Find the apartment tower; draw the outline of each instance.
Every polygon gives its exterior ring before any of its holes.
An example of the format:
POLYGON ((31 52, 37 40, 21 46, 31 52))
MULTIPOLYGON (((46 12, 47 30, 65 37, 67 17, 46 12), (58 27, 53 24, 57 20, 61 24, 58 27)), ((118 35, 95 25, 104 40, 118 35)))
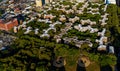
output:
POLYGON ((42 5, 42 0, 35 0, 36 4, 36 7, 41 7, 42 5))

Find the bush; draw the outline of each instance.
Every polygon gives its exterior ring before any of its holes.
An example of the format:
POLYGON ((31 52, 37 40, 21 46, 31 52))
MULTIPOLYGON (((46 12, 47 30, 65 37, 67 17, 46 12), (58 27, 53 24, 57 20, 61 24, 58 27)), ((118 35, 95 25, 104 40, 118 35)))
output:
POLYGON ((100 65, 103 66, 111 65, 115 65, 116 63, 116 59, 115 55, 100 55, 99 62, 100 60, 100 65))

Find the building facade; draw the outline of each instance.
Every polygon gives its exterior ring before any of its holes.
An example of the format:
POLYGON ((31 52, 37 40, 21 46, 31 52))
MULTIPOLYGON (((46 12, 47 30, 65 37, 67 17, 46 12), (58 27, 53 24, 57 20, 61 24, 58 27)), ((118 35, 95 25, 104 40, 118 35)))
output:
POLYGON ((116 0, 105 0, 105 4, 116 4, 116 0))
POLYGON ((42 0, 35 0, 36 4, 36 7, 41 7, 42 5, 42 0))
POLYGON ((18 22, 17 19, 13 19, 7 22, 5 22, 5 21, 1 19, 0 22, 0 30, 4 30, 7 31, 11 30, 14 26, 18 26, 18 22))
POLYGON ((87 0, 75 0, 78 2, 85 2, 87 0))
POLYGON ((36 6, 36 7, 40 7, 45 4, 47 4, 51 2, 53 2, 53 0, 35 0, 36 6))

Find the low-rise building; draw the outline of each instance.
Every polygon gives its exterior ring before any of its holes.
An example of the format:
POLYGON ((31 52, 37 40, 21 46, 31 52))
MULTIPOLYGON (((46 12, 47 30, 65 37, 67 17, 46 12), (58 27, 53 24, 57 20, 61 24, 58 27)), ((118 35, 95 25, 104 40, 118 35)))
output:
POLYGON ((105 45, 101 45, 96 49, 99 51, 106 51, 107 49, 105 45))
POLYGON ((109 53, 113 53, 114 55, 114 47, 113 46, 109 46, 109 53))
POLYGON ((66 21, 66 18, 65 17, 62 17, 58 19, 63 22, 64 21, 66 21))

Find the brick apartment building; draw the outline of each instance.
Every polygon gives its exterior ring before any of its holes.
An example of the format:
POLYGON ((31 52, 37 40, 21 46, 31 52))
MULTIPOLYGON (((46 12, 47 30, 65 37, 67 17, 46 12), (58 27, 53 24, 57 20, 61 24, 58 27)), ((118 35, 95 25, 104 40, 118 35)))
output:
POLYGON ((0 19, 0 30, 4 30, 7 31, 11 30, 14 26, 18 26, 19 25, 23 23, 20 23, 24 21, 24 16, 21 14, 16 15, 13 13, 6 13, 2 15, 0 19))
POLYGON ((16 18, 8 21, 7 21, 0 19, 0 30, 3 30, 8 31, 12 29, 13 27, 18 25, 18 20, 16 18))

